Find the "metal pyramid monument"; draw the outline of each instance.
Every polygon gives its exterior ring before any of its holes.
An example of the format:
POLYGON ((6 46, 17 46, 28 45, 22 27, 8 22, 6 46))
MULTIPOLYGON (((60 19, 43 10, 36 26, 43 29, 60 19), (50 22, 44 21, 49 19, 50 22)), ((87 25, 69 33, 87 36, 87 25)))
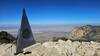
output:
POLYGON ((35 41, 32 33, 31 28, 29 24, 27 16, 25 10, 25 8, 23 8, 23 12, 21 24, 18 34, 17 39, 16 49, 16 53, 19 53, 23 51, 23 49, 31 45, 35 44, 35 41))

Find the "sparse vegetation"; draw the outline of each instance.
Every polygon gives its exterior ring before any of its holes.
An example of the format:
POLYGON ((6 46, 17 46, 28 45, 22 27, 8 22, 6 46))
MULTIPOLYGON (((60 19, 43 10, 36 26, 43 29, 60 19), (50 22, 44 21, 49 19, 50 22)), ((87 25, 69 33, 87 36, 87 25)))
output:
POLYGON ((67 38, 63 37, 53 37, 52 41, 64 40, 64 41, 69 40, 67 38))
POLYGON ((15 41, 15 37, 14 37, 10 34, 5 31, 1 31, 0 34, 0 44, 7 43, 5 44, 9 43, 13 43, 11 42, 15 41))

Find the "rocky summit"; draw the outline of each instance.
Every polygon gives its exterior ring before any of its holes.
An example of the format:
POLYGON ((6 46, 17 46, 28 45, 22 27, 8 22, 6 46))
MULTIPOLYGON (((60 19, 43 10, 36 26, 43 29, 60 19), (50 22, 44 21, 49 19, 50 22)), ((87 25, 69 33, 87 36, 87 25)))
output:
MULTIPOLYGON (((24 52, 17 55, 18 56, 100 56, 100 42, 97 40, 100 40, 100 27, 96 26, 86 25, 87 26, 83 26, 75 28, 66 36, 66 39, 65 37, 61 38, 53 38, 53 41, 47 41, 39 43, 37 43, 24 49, 24 52), (86 40, 87 41, 82 41, 82 40, 86 40), (74 40, 76 41, 73 41, 74 40), (95 40, 97 41, 94 41, 95 40)), ((16 56, 14 55, 16 47, 10 43, 6 44, 7 43, 4 43, 0 45, 0 56, 16 56)))
MULTIPOLYGON (((29 51, 33 52, 29 54, 24 54, 22 53, 16 56, 100 56, 100 43, 92 41, 88 42, 80 42, 76 41, 72 42, 71 40, 64 41, 62 40, 58 40, 58 42, 53 42, 51 41, 45 42, 41 44, 42 43, 38 43, 29 47, 24 49, 25 52, 29 51)), ((0 53, 2 53, 0 55, 3 56, 15 56, 13 54, 15 50, 15 46, 13 44, 12 48, 7 49, 5 48, 5 50, 1 48, 8 47, 10 44, 8 45, 4 45, 0 46, 0 51, 1 49, 0 53)))

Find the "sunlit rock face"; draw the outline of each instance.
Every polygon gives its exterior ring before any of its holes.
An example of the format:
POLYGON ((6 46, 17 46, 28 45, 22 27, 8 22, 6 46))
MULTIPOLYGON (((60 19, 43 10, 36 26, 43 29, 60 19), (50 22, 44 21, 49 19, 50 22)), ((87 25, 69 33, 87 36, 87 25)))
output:
POLYGON ((90 40, 91 38, 92 37, 96 35, 96 31, 94 30, 93 26, 89 25, 85 25, 87 26, 83 26, 75 28, 71 31, 68 37, 68 39, 77 40, 90 40))
MULTIPOLYGON (((16 55, 19 56, 100 56, 100 43, 92 41, 88 42, 82 42, 76 41, 72 42, 71 40, 64 41, 62 40, 58 40, 58 42, 55 42, 49 41, 42 44, 40 43, 36 43, 36 44, 31 46, 27 48, 25 48, 25 52, 29 51, 29 50, 33 53, 27 54, 25 55, 21 53, 22 54, 16 55)), ((13 55, 15 47, 15 46, 12 47, 12 51, 11 53, 11 49, 8 49, 6 52, 2 49, 0 53, 2 53, 0 55, 2 56, 6 56, 13 55)), ((9 44, 7 45, 2 45, 5 47, 9 46, 9 44)), ((1 44, 0 47, 2 47, 1 44)))
POLYGON ((73 42, 70 40, 65 41, 61 40, 58 40, 58 42, 46 42, 42 44, 38 44, 38 47, 36 44, 36 47, 32 49, 32 52, 34 52, 30 55, 43 56, 96 56, 94 55, 99 56, 100 54, 99 55, 100 52, 99 47, 100 49, 100 43, 94 42, 93 41, 89 42, 79 42, 77 41, 73 42))

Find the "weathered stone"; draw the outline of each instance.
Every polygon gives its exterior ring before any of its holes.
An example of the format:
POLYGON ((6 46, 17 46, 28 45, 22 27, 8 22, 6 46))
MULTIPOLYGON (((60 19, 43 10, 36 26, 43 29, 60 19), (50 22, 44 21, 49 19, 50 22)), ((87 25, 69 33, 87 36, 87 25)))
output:
POLYGON ((95 52, 94 56, 100 56, 100 49, 97 49, 95 52))
MULTIPOLYGON (((27 48, 26 49, 25 51, 30 50, 33 52, 30 54, 25 54, 27 55, 22 54, 16 55, 19 56, 100 56, 100 43, 91 41, 92 42, 80 42, 76 41, 72 42, 71 40, 63 41, 64 40, 60 40, 57 42, 49 42, 51 41, 47 42, 46 42, 42 44, 38 43, 34 45, 27 48)), ((3 52, 5 51, 3 49, 0 50, 2 50, 4 51, 0 51, 1 52, 0 56, 11 56, 12 55, 13 56, 14 51, 15 47, 14 45, 12 48, 12 52, 11 54, 11 49, 8 49, 7 52, 3 52), (3 54, 5 55, 2 55, 1 54, 3 54)), ((8 47, 8 44, 7 46, 5 45, 2 45, 2 48, 4 47, 3 46, 6 47, 8 47)), ((1 48, 1 44, 0 46, 1 48)))

